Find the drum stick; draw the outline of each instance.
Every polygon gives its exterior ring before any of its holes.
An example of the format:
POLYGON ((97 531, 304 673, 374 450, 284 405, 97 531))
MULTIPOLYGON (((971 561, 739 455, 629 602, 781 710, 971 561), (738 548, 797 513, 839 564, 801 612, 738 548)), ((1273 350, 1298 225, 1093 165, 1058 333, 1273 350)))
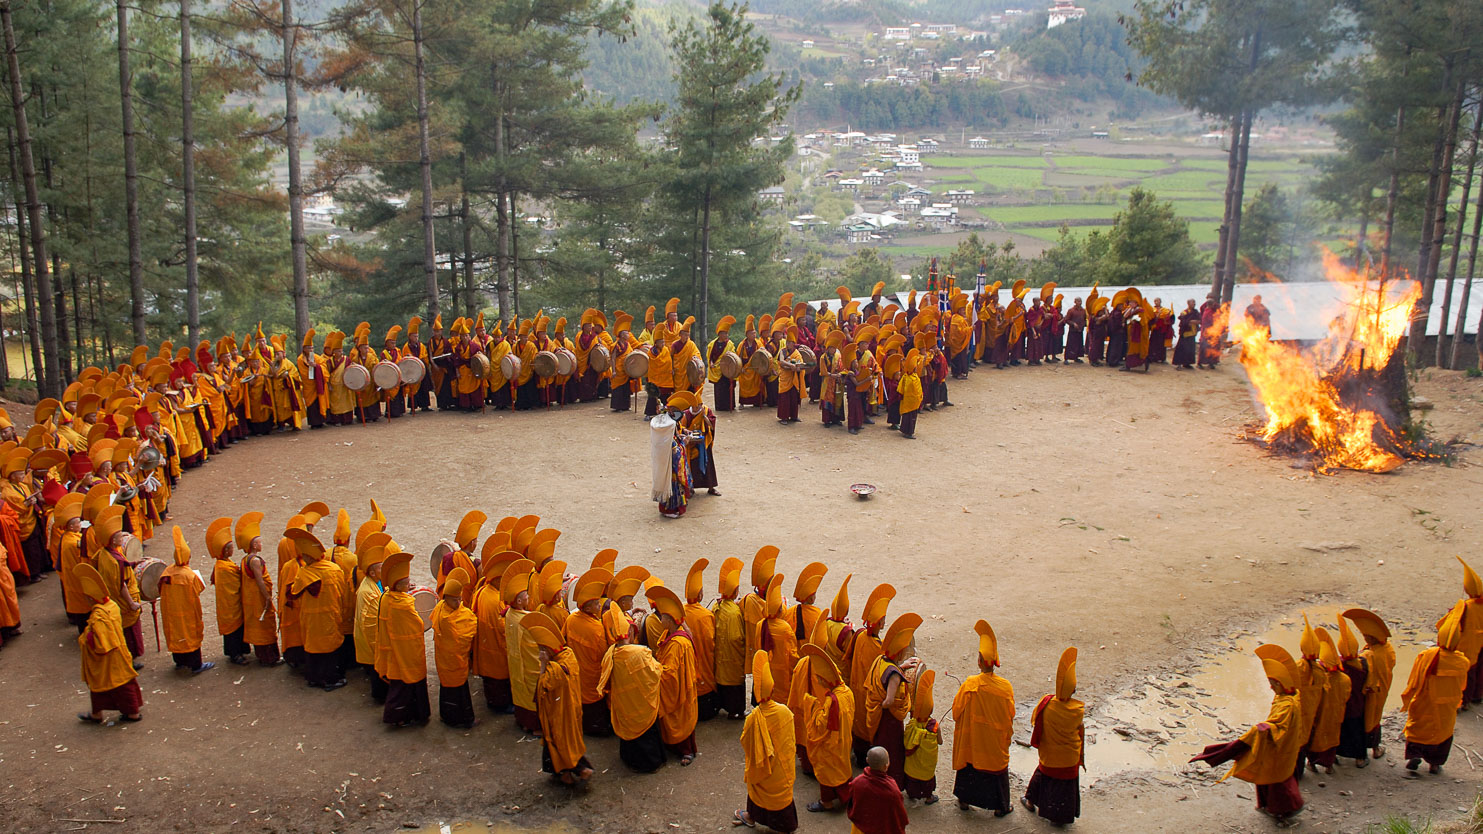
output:
POLYGON ((157 645, 157 653, 161 653, 160 630, 158 616, 157 605, 155 601, 151 601, 152 616, 157 645))

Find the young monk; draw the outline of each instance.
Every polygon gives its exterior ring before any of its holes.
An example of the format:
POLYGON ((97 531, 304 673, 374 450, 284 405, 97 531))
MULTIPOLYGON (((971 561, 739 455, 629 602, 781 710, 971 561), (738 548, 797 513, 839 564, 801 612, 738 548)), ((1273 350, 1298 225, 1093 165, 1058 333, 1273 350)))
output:
POLYGON ((473 641, 477 627, 477 618, 469 608, 463 605, 462 591, 471 578, 463 567, 456 567, 444 578, 441 599, 430 616, 435 650, 435 661, 439 682, 439 704, 440 720, 446 725, 461 729, 471 729, 476 723, 468 680, 473 641))
POLYGON ((1044 696, 1032 714, 1033 727, 1031 745, 1039 750, 1039 763, 1021 801, 1025 808, 1056 825, 1069 825, 1079 816, 1079 770, 1084 767, 1084 703, 1072 697, 1077 687, 1075 663, 1077 656, 1076 647, 1069 647, 1063 653, 1058 664, 1055 692, 1044 696))
POLYGON ((695 733, 698 712, 695 651, 689 634, 684 628, 684 607, 677 595, 666 587, 657 585, 647 590, 646 595, 663 628, 663 635, 653 649, 653 654, 662 667, 659 685, 661 738, 667 749, 680 757, 681 767, 688 766, 698 754, 695 733))
POLYGON ((278 645, 272 581, 261 553, 262 549, 260 526, 264 514, 260 512, 248 512, 238 519, 235 528, 235 544, 243 554, 241 561, 242 583, 242 600, 244 620, 244 640, 251 646, 260 666, 276 666, 283 662, 278 645))
POLYGON ((1301 739, 1299 752, 1295 767, 1295 778, 1301 782, 1305 770, 1304 763, 1311 755, 1311 743, 1329 679, 1319 659, 1321 644, 1305 613, 1304 618, 1304 629, 1300 638, 1300 659, 1296 661, 1297 675, 1296 679, 1298 715, 1296 729, 1301 739))
POLYGON ((313 533, 302 529, 289 529, 285 534, 292 542, 301 563, 292 580, 288 592, 298 609, 304 644, 304 671, 308 686, 333 691, 346 685, 340 650, 344 642, 342 624, 348 581, 340 567, 328 555, 323 545, 313 533))
POLYGON ((539 674, 539 648, 519 623, 531 610, 531 581, 538 576, 534 571, 534 563, 527 559, 519 559, 508 566, 501 580, 501 596, 508 608, 505 612, 506 645, 511 691, 516 726, 527 733, 538 738, 541 730, 535 702, 536 685, 539 674))
POLYGON ((1337 757, 1354 759, 1356 768, 1363 768, 1369 765, 1369 754, 1365 724, 1366 690, 1369 674, 1368 661, 1361 656, 1358 642, 1348 625, 1342 613, 1338 618, 1339 634, 1337 645, 1342 671, 1349 681, 1349 692, 1340 727, 1337 757))
POLYGON ((952 709, 955 725, 953 744, 953 766, 957 774, 954 790, 960 809, 965 810, 976 807, 994 811, 995 817, 1003 817, 1013 811, 1008 776, 1008 750, 1013 731, 1015 703, 1012 685, 993 671, 999 664, 996 636, 986 620, 979 620, 974 627, 979 636, 978 663, 980 674, 968 677, 959 688, 952 709))
POLYGON ((1385 752, 1381 739, 1380 722, 1392 683, 1396 658, 1395 649, 1389 642, 1390 632, 1384 621, 1373 612, 1360 608, 1354 608, 1344 611, 1343 616, 1353 622, 1364 638, 1366 645, 1361 654, 1369 672, 1364 689, 1365 700, 1364 719, 1365 743, 1374 759, 1383 758, 1385 752))
POLYGON ((935 804, 938 800, 936 793, 936 772, 939 748, 942 740, 940 727, 932 715, 934 706, 933 695, 935 673, 928 668, 919 672, 911 697, 911 717, 904 728, 903 743, 906 756, 904 767, 905 784, 901 786, 908 798, 926 805, 935 804))
POLYGON ((102 723, 104 710, 118 710, 125 721, 137 721, 141 719, 142 696, 132 658, 125 643, 118 604, 112 600, 102 577, 92 565, 82 564, 76 568, 80 591, 93 603, 87 625, 78 638, 81 656, 82 677, 90 692, 91 705, 89 712, 77 714, 81 721, 97 724, 102 723))
POLYGON ((248 665, 251 648, 244 639, 244 623, 241 568, 232 560, 233 546, 232 520, 228 517, 222 517, 213 521, 206 529, 207 550, 214 560, 211 581, 215 595, 215 612, 224 655, 235 665, 248 665))
POLYGON ((410 553, 398 552, 387 557, 383 565, 385 589, 380 602, 376 642, 376 671, 387 683, 387 693, 382 720, 395 728, 426 723, 431 717, 426 678, 426 658, 423 621, 415 608, 409 589, 410 553))
POLYGON ((1483 654, 1483 580, 1459 555, 1458 560, 1462 565, 1464 572, 1463 586, 1465 598, 1457 602, 1453 609, 1460 613, 1461 638, 1458 648, 1468 659, 1470 664, 1466 687, 1463 695, 1462 708, 1466 709, 1472 704, 1483 702, 1483 676, 1480 672, 1480 658, 1483 654))
POLYGON ((1253 727, 1235 741, 1207 746, 1203 752, 1190 761, 1204 761, 1212 767, 1233 760, 1232 768, 1221 781, 1233 775, 1256 786, 1256 801, 1258 810, 1275 818, 1279 827, 1289 827, 1304 804, 1294 773, 1298 770, 1298 752, 1305 739, 1297 731, 1301 722, 1297 665, 1286 650, 1267 643, 1255 649, 1274 695, 1267 719, 1253 727))
POLYGON ((599 686, 607 695, 613 731, 619 740, 619 755, 624 764, 636 772, 651 773, 663 765, 665 758, 659 719, 660 705, 660 682, 664 669, 647 647, 637 644, 636 628, 631 625, 629 634, 618 637, 603 659, 599 682, 599 686))
POLYGON ((177 669, 183 669, 195 674, 214 668, 215 663, 202 661, 201 650, 204 628, 200 595, 204 588, 204 582, 189 566, 191 551, 179 526, 173 526, 174 564, 165 571, 160 582, 160 602, 166 641, 177 669))
POLYGON ((869 748, 866 755, 866 766, 861 774, 853 778, 849 784, 848 818, 851 822, 851 834, 903 834, 909 821, 899 785, 889 774, 891 763, 890 754, 884 747, 869 748))
POLYGON ((914 613, 907 613, 893 621, 883 642, 883 653, 874 661, 863 683, 867 724, 873 746, 884 747, 891 758, 890 774, 899 786, 905 786, 904 720, 911 714, 911 684, 908 678, 921 663, 918 658, 906 659, 916 629, 923 619, 914 613))
POLYGON ((757 705, 745 719, 741 739, 744 756, 744 779, 747 790, 746 808, 734 812, 733 825, 755 826, 759 824, 782 834, 789 834, 798 828, 797 812, 793 800, 795 772, 795 741, 793 737, 793 718, 787 707, 773 698, 774 686, 770 661, 765 650, 758 650, 752 658, 753 695, 757 705))
POLYGON ((513 712, 506 640, 505 605, 501 591, 501 581, 507 568, 521 557, 515 551, 500 551, 493 553, 484 553, 480 567, 481 580, 471 599, 470 607, 476 617, 477 627, 474 640, 471 673, 481 678, 482 693, 488 709, 494 714, 509 714, 513 712))
POLYGON ((849 799, 849 784, 853 771, 850 759, 851 735, 855 705, 849 687, 842 681, 838 667, 824 648, 812 641, 803 647, 801 655, 814 684, 802 697, 807 760, 819 785, 819 799, 805 806, 809 812, 821 812, 842 807, 849 799))
POLYGON ((60 533, 57 549, 58 572, 61 578, 64 607, 68 621, 80 631, 85 627, 91 608, 90 602, 82 592, 71 572, 72 568, 84 561, 82 528, 83 494, 70 493, 56 503, 53 509, 53 525, 60 533))
POLYGON ((377 650, 376 645, 380 604, 384 589, 381 581, 385 558, 399 549, 386 533, 376 533, 367 536, 360 545, 356 571, 361 575, 356 594, 353 636, 356 662, 365 670, 370 683, 370 693, 375 703, 385 704, 387 684, 377 671, 377 650))
POLYGON ((743 561, 731 556, 724 561, 720 570, 717 600, 710 609, 715 621, 714 660, 717 709, 725 710, 730 720, 741 720, 745 713, 746 636, 742 611, 736 600, 743 561))
POLYGON ((1405 728, 1407 770, 1409 775, 1415 775, 1423 758, 1428 763, 1430 774, 1439 774, 1449 755, 1453 740, 1458 706, 1461 702, 1470 663, 1460 648, 1462 636, 1461 612, 1455 607, 1443 620, 1437 635, 1437 645, 1423 651, 1417 656, 1401 698, 1407 713, 1405 728))
POLYGON ((602 567, 593 567, 579 577, 572 591, 573 602, 578 609, 570 614, 562 625, 563 646, 574 656, 579 673, 582 730, 585 735, 604 737, 612 735, 612 726, 607 703, 599 686, 603 658, 610 645, 602 619, 602 610, 606 602, 602 595, 612 578, 612 573, 602 567))
POLYGON ((873 729, 868 720, 869 713, 866 706, 865 683, 870 675, 870 670, 882 652, 882 645, 879 634, 884 622, 888 606, 896 592, 893 586, 883 583, 875 588, 869 596, 862 614, 862 628, 853 631, 845 669, 849 670, 847 677, 856 705, 853 729, 852 751, 856 765, 863 765, 865 752, 872 746, 873 729))
POLYGON ((684 627, 694 648, 697 702, 697 720, 705 721, 715 717, 719 711, 719 701, 716 684, 716 626, 714 614, 702 604, 703 596, 703 573, 710 562, 703 558, 693 563, 687 574, 685 587, 686 601, 684 608, 684 627))
POLYGON ((1307 767, 1316 773, 1321 765, 1327 774, 1333 774, 1340 737, 1340 731, 1350 694, 1350 680, 1343 670, 1338 652, 1331 637, 1325 628, 1315 629, 1320 644, 1319 663, 1325 677, 1325 691, 1313 728, 1307 767))
POLYGON ((537 683, 537 710, 542 726, 542 771, 552 774, 558 781, 570 786, 587 782, 595 771, 585 756, 585 741, 583 737, 578 663, 575 654, 562 642, 559 626, 545 614, 533 611, 522 620, 522 624, 539 647, 539 675, 537 683))

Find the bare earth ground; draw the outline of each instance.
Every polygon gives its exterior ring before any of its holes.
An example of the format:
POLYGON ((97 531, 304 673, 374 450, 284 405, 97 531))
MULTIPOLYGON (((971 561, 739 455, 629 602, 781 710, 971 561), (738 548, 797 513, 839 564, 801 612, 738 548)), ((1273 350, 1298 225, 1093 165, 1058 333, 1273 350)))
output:
MULTIPOLYGON (((1347 605, 1371 606, 1393 624, 1406 659, 1429 638, 1428 627, 1461 593, 1455 554, 1479 555, 1478 449, 1464 446, 1455 464, 1409 464, 1394 474, 1316 476, 1237 439, 1254 414, 1240 369, 1229 362, 1217 372, 1118 373, 1083 366, 982 370, 952 388, 957 407, 923 417, 916 443, 874 426, 856 439, 810 422, 784 429, 766 412, 722 415, 717 444, 723 498, 697 497, 685 519, 663 521, 648 498, 646 426, 596 403, 545 414, 425 415, 377 425, 249 440, 187 475, 171 509, 207 570, 203 528, 215 516, 264 509, 273 532, 310 499, 350 507, 357 525, 377 497, 402 545, 423 555, 472 507, 498 516, 533 512, 564 532, 557 555, 578 568, 608 545, 678 586, 693 558, 749 557, 763 543, 782 547, 779 569, 790 575, 815 558, 831 566, 819 596, 826 601, 849 571, 856 612, 873 584, 891 580, 900 591, 891 611, 923 613, 917 649, 940 673, 937 703, 945 711, 957 678, 972 671, 974 619, 988 617, 1000 635, 1005 675, 1016 685, 1022 726, 1034 702, 1051 687, 1057 656, 1067 644, 1080 646, 1080 695, 1088 704, 1090 742, 1079 831, 1248 831, 1271 827, 1252 807, 1252 787, 1178 764, 1202 744, 1266 715, 1260 672, 1245 649, 1274 628, 1294 647, 1293 618, 1305 610, 1327 624, 1347 605), (847 491, 858 480, 880 485, 879 495, 859 502, 847 491)), ((613 832, 721 831, 744 798, 737 722, 701 724, 697 763, 643 777, 624 772, 611 739, 589 744, 598 773, 586 795, 571 795, 539 774, 539 744, 521 740, 506 716, 488 718, 472 731, 385 729, 361 679, 332 694, 309 690, 285 669, 220 667, 197 678, 177 677, 166 654, 146 654, 144 723, 97 728, 72 718, 86 704, 55 580, 21 592, 26 634, 0 650, 0 809, 7 831, 387 831, 452 821, 613 832)), ((1450 818, 1472 805, 1482 779, 1483 717, 1463 714, 1453 757, 1443 777, 1403 778, 1397 715, 1389 718, 1389 757, 1366 770, 1305 779, 1304 831, 1359 831, 1395 812, 1450 818)), ((1483 380, 1431 372, 1415 386, 1437 406, 1427 415, 1437 436, 1483 443, 1483 380)), ((1002 820, 953 808, 949 739, 938 767, 940 805, 912 809, 913 831, 1050 831, 1022 810, 1002 820)), ((805 830, 849 830, 843 817, 802 814, 805 830)), ((1016 746, 1013 770, 1017 787, 1033 771, 1033 752, 1016 746)), ((798 802, 814 799, 815 784, 799 777, 798 802)), ((221 657, 209 612, 207 657, 221 657)), ((168 528, 150 551, 168 559, 168 528)))

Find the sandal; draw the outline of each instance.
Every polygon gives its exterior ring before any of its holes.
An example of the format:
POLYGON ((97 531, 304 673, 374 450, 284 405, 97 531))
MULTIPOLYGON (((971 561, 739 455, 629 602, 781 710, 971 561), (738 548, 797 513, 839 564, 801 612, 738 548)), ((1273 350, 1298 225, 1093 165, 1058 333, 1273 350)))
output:
POLYGON ((745 826, 751 828, 756 828, 756 823, 748 818, 743 810, 736 810, 733 815, 732 826, 745 826))
POLYGON ((821 801, 816 800, 810 803, 806 806, 806 811, 818 813, 831 810, 830 808, 823 805, 821 801))
POLYGON ((935 804, 939 801, 939 797, 935 794, 934 794, 922 801, 924 805, 931 805, 935 804))
POLYGON ((134 723, 142 721, 142 714, 131 717, 124 715, 120 715, 120 720, 124 722, 134 723))
POLYGON ((87 713, 78 713, 77 718, 81 721, 94 724, 103 724, 103 718, 96 718, 87 713))
POLYGON ((680 765, 683 767, 688 766, 694 761, 695 755, 684 755, 680 760, 680 765))

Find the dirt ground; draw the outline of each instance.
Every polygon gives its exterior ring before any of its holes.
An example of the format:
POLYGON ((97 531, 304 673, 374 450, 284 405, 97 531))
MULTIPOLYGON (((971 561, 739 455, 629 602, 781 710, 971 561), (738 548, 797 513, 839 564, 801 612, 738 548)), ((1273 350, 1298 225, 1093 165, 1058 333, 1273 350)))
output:
MULTIPOLYGON (((1190 750, 1266 715, 1259 668, 1247 651, 1260 634, 1279 633, 1295 649, 1294 619, 1305 611, 1327 624, 1348 605, 1369 606, 1390 620, 1406 657, 1429 640, 1429 627, 1462 592, 1456 553, 1479 561, 1478 447, 1462 445, 1452 465, 1411 463, 1390 475, 1315 475, 1239 439, 1254 412, 1240 368, 1228 362, 1219 371, 1120 373, 1080 366, 980 370, 951 390, 956 407, 923 416, 915 443, 875 425, 856 438, 809 421, 785 429, 768 412, 721 415, 716 450, 723 497, 697 496, 683 520, 663 520, 649 500, 646 425, 595 403, 543 414, 425 415, 374 425, 248 440, 186 475, 171 509, 206 570, 204 528, 214 517, 263 509, 272 532, 311 499, 349 507, 358 525, 376 497, 401 545, 423 555, 472 507, 499 516, 535 512, 563 532, 556 555, 579 568, 605 546, 678 586, 694 558, 749 557, 763 543, 781 547, 779 569, 790 576, 816 558, 830 565, 819 596, 826 601, 849 572, 856 615, 871 586, 889 580, 900 590, 890 612, 921 612, 918 651, 939 673, 939 713, 950 704, 953 680, 973 671, 974 620, 987 617, 1000 635, 1004 674, 1017 686, 1022 741, 1030 708, 1050 688, 1061 649, 1078 645, 1080 691, 1090 718, 1080 831, 1249 831, 1271 827, 1253 808, 1253 788, 1182 764, 1190 750), (863 502, 847 489, 861 480, 881 489, 863 502)), ((332 694, 310 690, 285 669, 221 667, 197 677, 178 677, 146 631, 144 723, 88 727, 72 716, 87 703, 55 580, 21 591, 26 633, 0 650, 0 811, 9 831, 387 831, 455 823, 614 832, 721 831, 744 798, 737 722, 701 724, 697 763, 642 777, 624 772, 611 739, 588 744, 598 772, 588 793, 572 795, 539 774, 539 743, 521 739, 507 716, 490 717, 471 731, 384 728, 361 679, 332 694)), ((1388 719, 1388 757, 1366 770, 1305 779, 1304 831, 1360 831, 1394 813, 1453 819, 1472 806, 1483 777, 1483 715, 1462 715, 1452 761, 1442 777, 1403 778, 1398 715, 1388 719)), ((1435 406, 1426 416, 1436 437, 1483 444, 1483 380, 1432 371, 1415 385, 1435 406)), ((938 766, 940 805, 911 809, 913 831, 1049 832, 1022 809, 1002 821, 954 807, 949 737, 938 766)), ((1033 770, 1034 752, 1016 745, 1012 769, 1017 791, 1033 770)), ((802 814, 805 830, 849 830, 843 817, 802 814)), ((795 789, 800 805, 814 798, 815 784, 800 776, 795 789)), ((169 529, 149 550, 168 559, 169 529)), ((208 658, 220 655, 208 612, 208 658)))

